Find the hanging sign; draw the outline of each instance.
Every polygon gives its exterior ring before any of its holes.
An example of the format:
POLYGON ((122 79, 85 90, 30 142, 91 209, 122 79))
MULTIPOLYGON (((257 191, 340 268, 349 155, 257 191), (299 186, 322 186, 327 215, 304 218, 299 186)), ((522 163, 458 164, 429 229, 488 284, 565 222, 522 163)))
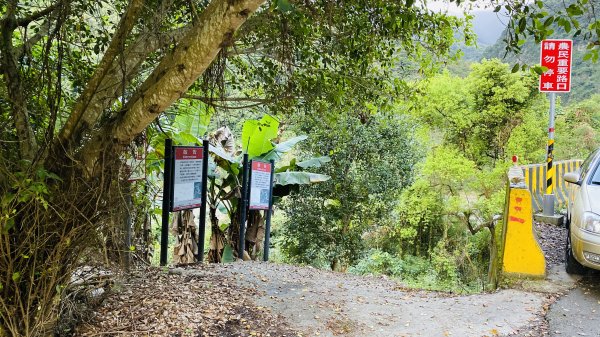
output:
POLYGON ((271 163, 256 161, 252 161, 250 177, 250 193, 249 208, 253 210, 269 210, 271 187, 271 163))
POLYGON ((548 68, 540 77, 539 88, 539 92, 554 92, 558 93, 565 92, 570 92, 571 86, 571 80, 572 40, 565 40, 550 39, 548 40, 543 40, 541 45, 540 62, 541 66, 548 68))
POLYGON ((201 207, 202 201, 202 180, 203 158, 203 147, 182 147, 176 146, 174 150, 173 179, 172 200, 172 211, 177 211, 181 210, 201 207))

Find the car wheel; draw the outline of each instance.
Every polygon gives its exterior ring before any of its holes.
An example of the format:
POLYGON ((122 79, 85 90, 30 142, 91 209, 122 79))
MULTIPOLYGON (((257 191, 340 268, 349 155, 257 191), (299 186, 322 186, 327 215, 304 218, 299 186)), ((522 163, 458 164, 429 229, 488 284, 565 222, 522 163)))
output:
POLYGON ((567 236, 565 252, 565 267, 567 274, 582 275, 585 271, 585 267, 578 262, 573 255, 571 242, 570 235, 570 231, 571 230, 567 231, 567 236))

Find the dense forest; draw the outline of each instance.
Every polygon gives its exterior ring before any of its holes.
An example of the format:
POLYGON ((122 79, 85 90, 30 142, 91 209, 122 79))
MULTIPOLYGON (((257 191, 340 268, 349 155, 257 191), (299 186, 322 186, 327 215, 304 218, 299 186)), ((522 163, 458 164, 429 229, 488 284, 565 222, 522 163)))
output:
MULTIPOLYGON (((257 159, 276 161, 276 195, 272 239, 273 260, 361 274, 387 274, 416 287, 463 292, 483 291, 496 287, 488 269, 498 242, 498 224, 505 196, 505 175, 511 155, 519 155, 521 164, 544 161, 548 101, 537 89, 538 68, 492 57, 468 64, 460 63, 460 45, 473 46, 476 40, 468 15, 459 17, 430 9, 425 1, 334 1, 242 0, 182 1, 125 0, 92 2, 80 0, 40 1, 11 0, 0 3, 0 281, 0 336, 66 335, 76 317, 65 315, 64 299, 80 292, 82 285, 71 282, 73 274, 92 265, 119 270, 158 263, 166 138, 178 145, 210 144, 205 263, 260 259, 264 228, 263 214, 250 212, 244 235, 240 234, 241 154, 257 159), (143 158, 144 179, 132 181, 127 163, 139 155, 143 158), (240 255, 234 248, 241 236, 248 248, 240 255)), ((556 155, 558 159, 581 158, 600 144, 600 94, 589 83, 597 70, 600 24, 593 10, 596 3, 582 0, 564 5, 542 3, 501 2, 511 19, 501 43, 510 53, 519 53, 555 32, 550 27, 571 31, 586 49, 575 56, 582 73, 573 73, 574 82, 583 85, 559 103, 556 155)), ((198 228, 176 225, 180 215, 174 213, 169 261, 191 263, 198 228)), ((499 44, 486 55, 500 55, 499 44)), ((469 11, 464 1, 451 1, 469 11)))

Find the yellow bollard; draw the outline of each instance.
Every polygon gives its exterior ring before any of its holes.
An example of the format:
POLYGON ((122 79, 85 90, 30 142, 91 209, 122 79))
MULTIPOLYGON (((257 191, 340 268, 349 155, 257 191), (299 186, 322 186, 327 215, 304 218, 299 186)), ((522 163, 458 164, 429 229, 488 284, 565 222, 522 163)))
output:
MULTIPOLYGON (((524 183, 522 171, 518 170, 520 174, 519 178, 509 176, 509 180, 521 179, 521 184, 513 184, 509 183, 509 195, 507 199, 505 224, 504 233, 504 246, 503 253, 502 270, 504 274, 513 274, 532 277, 545 277, 546 266, 543 252, 534 234, 533 221, 532 198, 531 194, 524 183)), ((516 170, 511 170, 512 174, 516 170)))

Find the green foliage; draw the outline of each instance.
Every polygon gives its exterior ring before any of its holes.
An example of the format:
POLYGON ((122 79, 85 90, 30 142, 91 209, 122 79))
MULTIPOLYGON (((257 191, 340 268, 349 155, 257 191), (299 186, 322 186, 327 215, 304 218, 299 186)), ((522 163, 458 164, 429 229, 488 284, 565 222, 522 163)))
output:
POLYGON ((302 132, 310 133, 311 137, 303 149, 304 153, 315 153, 329 154, 331 161, 319 171, 330 176, 331 180, 312 187, 300 189, 299 193, 293 195, 283 204, 288 218, 283 227, 280 242, 283 254, 292 261, 322 266, 327 265, 331 267, 335 265, 347 266, 357 259, 363 248, 362 235, 389 220, 386 215, 396 202, 399 191, 411 181, 413 165, 418 159, 418 152, 415 144, 409 135, 413 127, 402 118, 380 112, 369 117, 368 122, 347 114, 329 120, 315 117, 302 120, 300 125, 302 132))
POLYGON ((541 96, 537 93, 535 77, 528 74, 511 72, 508 65, 496 60, 485 60, 480 63, 472 65, 472 71, 465 79, 445 73, 435 77, 427 84, 420 106, 413 113, 432 128, 443 131, 445 142, 452 144, 468 158, 480 166, 507 159, 510 155, 505 152, 513 129, 528 120, 539 116, 541 96), (532 114, 536 117, 528 117, 532 114))
POLYGON ((521 124, 517 125, 511 132, 505 151, 508 156, 517 155, 519 159, 519 164, 541 163, 545 161, 546 154, 547 132, 548 121, 547 114, 547 108, 545 105, 541 107, 535 107, 532 112, 525 115, 521 124))
MULTIPOLYGON (((595 3, 587 0, 581 1, 574 0, 566 1, 553 0, 549 1, 538 1, 533 3, 517 2, 505 2, 504 8, 510 13, 511 18, 509 22, 505 42, 507 51, 519 52, 527 37, 532 36, 537 44, 544 39, 551 37, 557 31, 579 38, 587 44, 587 51, 586 58, 597 62, 598 56, 598 41, 600 41, 600 25, 598 19, 595 15, 594 7, 595 3)), ((503 6, 497 6, 495 10, 500 11, 503 6)))
POLYGON ((223 263, 229 263, 234 261, 233 249, 231 245, 227 244, 226 244, 223 251, 222 257, 220 262, 223 263))
POLYGON ((323 182, 329 180, 330 178, 329 176, 322 174, 313 173, 307 172, 279 172, 274 175, 275 180, 278 185, 305 185, 313 183, 323 182))
MULTIPOLYGON (((267 153, 273 149, 274 147, 272 140, 277 137, 279 125, 279 121, 270 115, 265 115, 259 120, 247 120, 244 124, 242 131, 242 137, 241 139, 243 152, 248 153, 250 159, 260 156, 267 153)), ((289 150, 288 146, 286 146, 287 150, 289 150)))
POLYGON ((398 214, 398 220, 394 225, 392 235, 385 239, 394 243, 387 245, 400 249, 402 253, 412 254, 416 256, 426 256, 431 249, 438 241, 443 230, 443 200, 440 194, 425 179, 417 179, 411 186, 404 190, 400 196, 400 203, 397 210, 398 214))
POLYGON ((406 286, 423 289, 450 291, 460 293, 471 293, 481 291, 481 285, 472 280, 468 281, 459 279, 459 270, 460 264, 456 263, 456 258, 448 253, 448 251, 441 246, 433 253, 431 258, 426 258, 410 255, 406 255, 401 257, 387 252, 376 249, 371 249, 354 265, 349 268, 348 272, 360 275, 386 275, 396 279, 406 286))

